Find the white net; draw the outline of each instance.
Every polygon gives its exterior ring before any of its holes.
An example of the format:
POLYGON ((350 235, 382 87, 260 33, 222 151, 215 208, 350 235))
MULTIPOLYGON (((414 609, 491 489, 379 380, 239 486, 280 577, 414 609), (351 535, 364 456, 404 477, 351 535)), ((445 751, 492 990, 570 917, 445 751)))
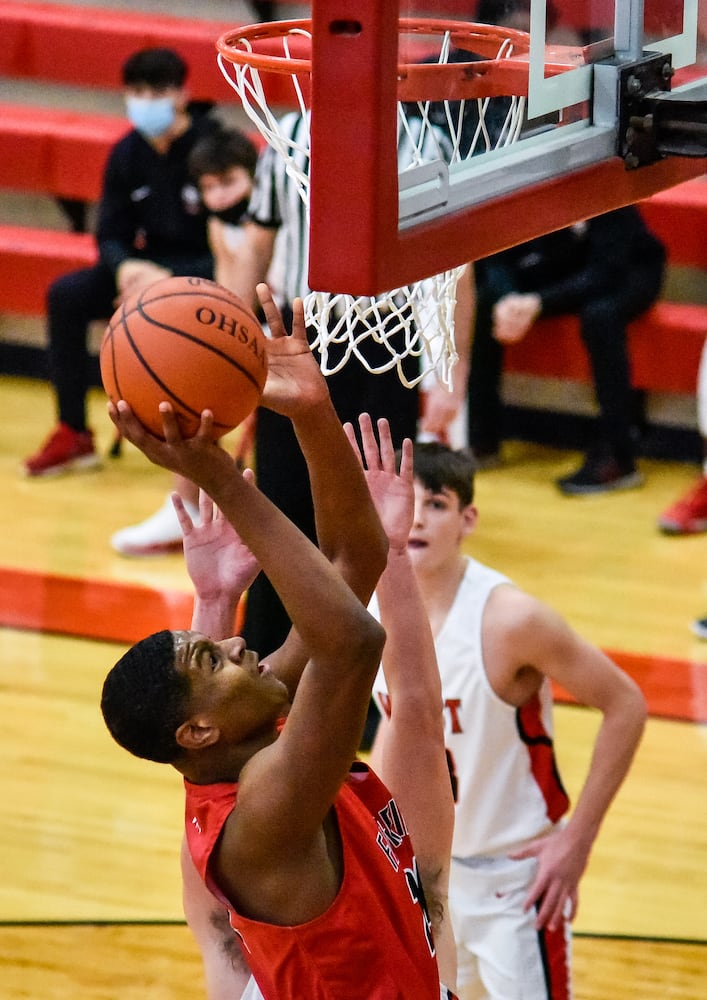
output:
MULTIPOLYGON (((332 291, 312 291, 305 299, 306 321, 317 332, 313 346, 318 350, 322 370, 327 374, 338 372, 354 355, 373 374, 396 368, 402 383, 412 387, 432 373, 451 390, 453 369, 458 357, 455 346, 454 325, 457 286, 464 265, 375 296, 358 296, 332 291), (375 343, 376 351, 367 351, 375 343)), ((398 167, 402 187, 406 171, 442 162, 447 170, 475 156, 512 144, 520 135, 526 105, 523 95, 474 97, 456 100, 398 100, 398 167)), ((228 53, 220 52, 218 60, 223 75, 239 97, 245 111, 271 147, 279 153, 307 209, 309 205, 309 129, 304 144, 280 128, 278 115, 271 109, 261 73, 289 73, 297 108, 308 122, 310 114, 307 101, 308 63, 301 58, 302 45, 307 52, 312 34, 307 21, 260 26, 268 38, 268 68, 262 70, 257 57, 258 32, 232 33, 228 36, 228 53)), ((489 33, 485 26, 465 25, 465 29, 481 28, 483 55, 475 55, 474 31, 461 49, 459 27, 454 30, 435 30, 424 36, 430 50, 424 61, 430 65, 464 63, 488 57, 489 33)), ((518 33, 493 37, 493 61, 509 59, 516 53, 518 33)), ((414 41, 419 42, 421 35, 417 28, 414 41)))
POLYGON ((305 319, 318 331, 313 345, 318 349, 322 370, 326 373, 337 373, 353 355, 370 371, 377 374, 396 368, 400 380, 410 388, 434 371, 441 382, 451 388, 452 370, 458 359, 454 338, 454 319, 457 283, 463 268, 458 267, 375 297, 357 296, 341 293, 312 292, 305 298, 305 319), (373 361, 367 349, 371 342, 380 346, 373 361), (417 359, 417 365, 409 364, 407 359, 417 359))

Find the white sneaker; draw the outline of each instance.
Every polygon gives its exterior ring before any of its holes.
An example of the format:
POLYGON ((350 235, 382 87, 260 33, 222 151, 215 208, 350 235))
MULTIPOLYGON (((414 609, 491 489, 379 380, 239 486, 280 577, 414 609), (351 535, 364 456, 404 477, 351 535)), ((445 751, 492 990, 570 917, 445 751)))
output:
MULTIPOLYGON (((179 522, 169 494, 166 501, 156 513, 141 523, 121 529, 112 536, 110 542, 113 549, 120 554, 126 556, 155 556, 182 551, 182 534, 179 522)), ((185 501, 185 506, 195 524, 199 522, 199 514, 198 507, 185 501)))

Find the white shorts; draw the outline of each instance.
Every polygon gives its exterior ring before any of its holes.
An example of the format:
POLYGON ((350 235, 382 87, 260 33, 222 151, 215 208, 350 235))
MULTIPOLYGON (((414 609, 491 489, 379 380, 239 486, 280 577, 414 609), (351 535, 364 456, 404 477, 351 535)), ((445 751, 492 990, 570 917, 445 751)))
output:
POLYGON ((458 991, 460 1000, 571 1000, 570 964, 571 928, 567 919, 557 931, 535 930, 536 910, 523 913, 523 902, 536 871, 536 859, 515 861, 505 857, 452 860, 449 895, 450 910, 458 952, 458 991))
POLYGON ((251 976, 244 991, 241 996, 240 1000, 263 1000, 262 994, 254 978, 251 976))

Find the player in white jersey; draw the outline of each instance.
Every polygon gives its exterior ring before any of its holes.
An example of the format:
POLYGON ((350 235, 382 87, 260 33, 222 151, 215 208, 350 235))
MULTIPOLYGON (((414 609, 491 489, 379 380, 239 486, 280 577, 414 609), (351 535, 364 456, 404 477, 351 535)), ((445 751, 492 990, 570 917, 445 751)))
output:
MULTIPOLYGON (((408 546, 432 628, 442 682, 447 748, 457 800, 450 886, 450 906, 458 950, 458 991, 462 1000, 565 1000, 572 995, 569 971, 570 922, 576 914, 578 886, 603 819, 628 770, 644 726, 646 706, 638 686, 603 653, 574 632, 556 611, 514 586, 506 577, 464 555, 462 545, 476 526, 477 511, 473 503, 473 461, 470 455, 432 442, 414 446, 415 516, 408 546), (551 680, 557 681, 581 703, 597 708, 603 714, 588 775, 569 819, 564 818, 569 805, 556 768, 552 745, 551 680)), ((372 756, 374 769, 385 746, 389 705, 381 673, 374 688, 383 713, 372 756)))

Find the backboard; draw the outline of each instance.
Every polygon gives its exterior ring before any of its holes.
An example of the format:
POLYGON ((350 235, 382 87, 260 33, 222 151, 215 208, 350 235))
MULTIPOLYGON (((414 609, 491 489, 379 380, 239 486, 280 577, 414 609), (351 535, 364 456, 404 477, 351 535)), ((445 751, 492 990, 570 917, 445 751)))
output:
MULTIPOLYGON (((636 106, 621 107, 620 94, 640 100, 655 88, 675 94, 698 93, 704 75, 700 64, 703 24, 707 33, 707 0, 518 0, 410 0, 382 4, 377 0, 312 0, 312 89, 310 223, 310 285, 317 289, 338 289, 358 294, 374 294, 635 201, 704 172, 706 145, 699 158, 640 152, 632 156, 626 137, 636 106), (396 106, 399 64, 418 60, 417 53, 399 50, 397 17, 418 16, 470 21, 496 18, 526 29, 529 34, 526 119, 520 139, 512 146, 475 156, 440 172, 431 186, 429 173, 421 168, 417 188, 413 170, 399 179, 396 157, 396 106), (576 56, 558 71, 569 50, 576 56)), ((643 121, 652 110, 638 104, 638 118, 643 121)))
POLYGON ((312 19, 257 26, 218 41, 220 56, 236 66, 236 87, 251 118, 281 152, 309 210, 309 285, 315 290, 373 296, 449 270, 537 236, 636 201, 704 173, 707 150, 707 67, 702 68, 702 46, 707 50, 707 0, 389 0, 312 0, 312 19), (270 91, 263 83, 267 76, 292 80, 292 100, 309 123, 306 148, 280 144, 270 91), (425 138, 410 156, 400 152, 414 130, 425 138))

